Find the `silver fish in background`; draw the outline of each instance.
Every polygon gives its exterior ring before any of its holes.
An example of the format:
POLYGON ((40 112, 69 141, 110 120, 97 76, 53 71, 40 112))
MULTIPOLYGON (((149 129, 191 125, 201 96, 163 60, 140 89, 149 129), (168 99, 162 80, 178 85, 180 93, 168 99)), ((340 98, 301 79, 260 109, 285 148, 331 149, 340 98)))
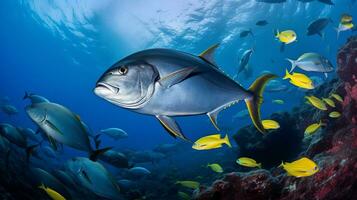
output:
POLYGON ((246 50, 243 54, 241 59, 240 62, 238 69, 237 76, 243 71, 247 71, 248 69, 249 62, 253 52, 253 49, 248 49, 250 50, 246 50))
POLYGON ((0 105, 0 109, 3 110, 1 111, 10 116, 12 115, 15 115, 19 113, 18 109, 14 106, 10 105, 6 104, 8 105, 0 105))
POLYGON ((24 99, 28 99, 30 100, 32 104, 41 103, 45 102, 49 103, 50 101, 46 98, 42 96, 30 93, 25 92, 25 94, 23 98, 24 99))
POLYGON ((130 168, 130 165, 128 159, 124 154, 117 151, 111 150, 109 150, 103 153, 104 154, 99 155, 98 159, 111 165, 117 168, 130 168))
POLYGON ((27 140, 25 136, 15 127, 10 124, 5 123, 1 123, 0 126, 0 135, 4 136, 3 137, 7 138, 7 140, 16 145, 22 148, 26 148, 27 146, 27 140))
POLYGON ((261 122, 260 113, 260 109, 262 101, 262 94, 266 83, 277 76, 270 74, 263 75, 256 80, 248 90, 245 89, 225 74, 214 64, 213 55, 218 45, 214 45, 202 53, 198 56, 176 50, 166 49, 151 49, 138 52, 128 56, 116 63, 103 74, 98 81, 94 90, 95 94, 116 105, 136 112, 155 116, 169 133, 174 137, 179 137, 188 140, 183 134, 180 127, 172 117, 177 116, 183 116, 207 114, 214 126, 218 129, 217 120, 218 113, 224 109, 242 100, 246 102, 253 123, 260 132, 266 132, 261 122))
POLYGON ((306 71, 315 72, 319 72, 324 73, 327 78, 327 72, 332 72, 334 68, 333 67, 332 63, 326 58, 319 54, 315 53, 303 53, 297 60, 287 59, 291 64, 291 68, 290 72, 291 72, 297 67, 306 71))
POLYGON ((106 128, 108 129, 104 129, 99 132, 103 134, 104 134, 114 139, 115 140, 121 139, 123 138, 127 138, 128 136, 128 135, 124 130, 117 128, 106 128))
POLYGON ((84 187, 101 197, 104 197, 110 199, 122 199, 121 196, 119 187, 116 182, 112 175, 98 162, 94 162, 86 158, 80 157, 79 157, 68 160, 65 166, 66 170, 75 178, 76 182, 80 183, 84 187))
POLYGON ((87 131, 78 116, 76 115, 67 108, 59 104, 53 103, 44 102, 30 105, 26 107, 26 111, 28 115, 41 129, 47 136, 49 141, 55 141, 66 145, 76 149, 84 151, 89 152, 91 159, 95 160, 99 154, 103 153, 111 148, 107 148, 95 150, 91 147, 87 131))

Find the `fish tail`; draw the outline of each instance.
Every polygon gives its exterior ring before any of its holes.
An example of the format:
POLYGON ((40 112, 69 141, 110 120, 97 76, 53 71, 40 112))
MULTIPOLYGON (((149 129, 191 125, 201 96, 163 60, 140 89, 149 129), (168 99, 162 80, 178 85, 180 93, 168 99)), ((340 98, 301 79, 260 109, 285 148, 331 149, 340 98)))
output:
POLYGON ((290 74, 288 70, 286 68, 285 75, 283 78, 284 79, 288 79, 290 76, 290 74))
POLYGON ((296 66, 296 61, 288 58, 285 59, 291 63, 291 66, 290 73, 293 71, 296 66))
POLYGON ((99 158, 97 157, 109 150, 113 148, 111 147, 105 147, 107 148, 98 149, 91 152, 89 156, 90 160, 95 161, 99 158))
POLYGON ((277 28, 274 32, 276 33, 274 33, 276 38, 279 38, 280 34, 278 29, 277 28))
POLYGON ((27 99, 29 97, 29 93, 26 91, 25 90, 25 94, 23 98, 23 99, 27 99))
POLYGON ((44 184, 42 182, 40 186, 37 187, 40 189, 41 189, 45 190, 46 188, 44 184))
POLYGON ((226 135, 223 140, 224 140, 224 142, 228 147, 232 147, 230 142, 229 139, 228 134, 226 134, 226 135))
POLYGON ((253 94, 253 97, 245 100, 249 113, 250 116, 254 125, 261 133, 265 133, 266 131, 262 124, 261 120, 260 111, 261 104, 263 103, 263 99, 262 95, 265 87, 268 82, 272 79, 277 77, 276 75, 272 74, 264 74, 255 80, 248 90, 250 92, 253 94))
POLYGON ((284 162, 282 161, 280 165, 277 167, 283 167, 284 166, 284 162))
POLYGON ((261 169, 262 168, 262 164, 260 162, 259 164, 258 162, 257 167, 261 169))

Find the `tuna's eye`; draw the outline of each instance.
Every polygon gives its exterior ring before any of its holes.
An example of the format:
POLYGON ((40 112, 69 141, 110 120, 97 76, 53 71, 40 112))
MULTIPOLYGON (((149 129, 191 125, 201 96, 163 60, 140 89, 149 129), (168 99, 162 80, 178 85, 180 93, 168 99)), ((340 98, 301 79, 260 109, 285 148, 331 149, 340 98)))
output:
POLYGON ((124 75, 126 74, 128 70, 127 67, 123 67, 125 66, 121 67, 118 69, 119 74, 124 75))

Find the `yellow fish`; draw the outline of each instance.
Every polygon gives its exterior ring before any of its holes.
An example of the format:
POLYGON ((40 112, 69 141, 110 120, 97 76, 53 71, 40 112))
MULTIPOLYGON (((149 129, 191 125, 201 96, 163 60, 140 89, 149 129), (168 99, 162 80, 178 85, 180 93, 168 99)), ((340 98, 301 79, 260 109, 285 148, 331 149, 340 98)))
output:
POLYGON ((191 196, 184 192, 178 191, 178 193, 177 193, 180 198, 181 199, 186 200, 190 200, 191 198, 191 196))
POLYGON ((262 120, 262 123, 265 129, 276 129, 280 128, 280 127, 279 123, 273 120, 262 120))
POLYGON ((54 190, 50 188, 45 186, 43 184, 37 188, 43 189, 53 200, 66 200, 63 196, 54 190))
POLYGON ((258 163, 253 159, 246 157, 241 157, 237 159, 236 162, 237 164, 247 167, 256 167, 261 168, 261 163, 258 163))
POLYGON ((305 97, 311 104, 312 105, 317 108, 321 110, 327 110, 327 108, 324 102, 318 98, 314 96, 305 96, 305 97))
POLYGON ((352 18, 353 19, 351 15, 347 14, 342 14, 340 22, 342 23, 351 22, 352 22, 352 18))
POLYGON ((303 177, 310 176, 314 174, 319 171, 319 169, 316 163, 313 161, 305 157, 302 158, 291 163, 285 162, 286 163, 282 162, 283 163, 279 166, 282 167, 288 174, 288 175, 296 177, 303 177))
POLYGON ((215 172, 219 173, 223 173, 224 172, 222 167, 218 164, 216 163, 212 163, 214 164, 208 164, 207 167, 209 167, 215 172))
POLYGON ((297 37, 297 33, 296 35, 295 31, 291 30, 287 30, 280 32, 278 30, 275 36, 279 41, 285 44, 289 44, 295 41, 296 41, 297 37))
POLYGON ((303 74, 294 72, 291 74, 289 73, 287 69, 286 68, 286 73, 283 79, 290 79, 290 83, 298 87, 306 89, 314 89, 313 81, 310 78, 303 74))
POLYGON ((284 101, 279 99, 275 99, 277 100, 272 100, 273 103, 280 104, 284 104, 284 101))
POLYGON ((331 107, 335 107, 335 105, 334 101, 328 98, 322 98, 323 101, 331 107))
POLYGON ((337 94, 333 93, 330 95, 337 100, 341 102, 343 102, 343 100, 341 96, 337 94))
POLYGON ((195 181, 178 181, 174 184, 179 184, 185 187, 192 189, 197 189, 200 185, 201 184, 195 181))
POLYGON ((342 115, 338 112, 336 111, 332 111, 334 112, 329 113, 329 117, 333 118, 337 118, 341 116, 342 115))
POLYGON ((307 135, 311 135, 315 133, 320 127, 325 125, 327 124, 323 123, 321 121, 318 123, 314 123, 308 126, 305 130, 304 134, 307 135))
POLYGON ((223 144, 225 144, 229 147, 232 147, 229 140, 228 135, 227 135, 223 138, 221 138, 220 134, 213 134, 215 135, 211 135, 203 137, 199 139, 193 144, 192 148, 198 150, 205 150, 214 149, 222 147, 223 144))

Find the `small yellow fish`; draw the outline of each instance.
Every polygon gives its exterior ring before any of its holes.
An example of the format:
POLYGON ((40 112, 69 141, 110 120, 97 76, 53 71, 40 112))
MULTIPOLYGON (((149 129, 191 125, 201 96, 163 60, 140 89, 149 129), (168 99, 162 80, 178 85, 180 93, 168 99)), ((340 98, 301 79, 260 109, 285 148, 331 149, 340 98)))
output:
POLYGON ((291 30, 286 30, 281 32, 277 31, 275 37, 281 42, 285 44, 289 44, 295 41, 296 41, 297 37, 297 33, 296 35, 295 31, 291 30))
POLYGON ((280 127, 279 123, 273 120, 262 120, 263 127, 266 129, 276 129, 280 128, 280 127))
POLYGON ((343 102, 343 100, 341 96, 337 94, 333 93, 330 95, 337 100, 341 102, 343 102))
POLYGON ((236 162, 237 164, 247 167, 256 167, 261 168, 261 163, 258 163, 253 159, 246 157, 241 157, 237 159, 236 162))
POLYGON ((318 123, 314 123, 308 126, 305 130, 304 134, 308 136, 313 134, 322 126, 326 125, 327 124, 321 122, 321 121, 318 123))
POLYGON ((342 115, 338 112, 336 111, 332 111, 334 112, 329 113, 329 117, 333 118, 337 118, 341 116, 342 115))
POLYGON ((191 198, 191 196, 184 192, 178 191, 178 193, 177 193, 180 198, 180 199, 185 200, 190 200, 191 198))
POLYGON ((284 101, 279 99, 275 99, 277 100, 272 100, 273 103, 280 104, 284 104, 284 101))
POLYGON ((335 105, 334 101, 328 98, 322 98, 323 101, 331 107, 335 107, 335 105))
POLYGON ((211 135, 203 137, 199 139, 193 144, 192 148, 198 150, 205 150, 214 149, 222 147, 222 144, 226 144, 228 147, 232 147, 229 140, 228 135, 227 135, 223 138, 221 138, 220 134, 213 134, 215 135, 211 135))
POLYGON ((312 105, 317 108, 321 110, 325 110, 323 111, 327 110, 326 104, 321 100, 318 98, 314 96, 305 96, 305 97, 311 104, 312 105))
POLYGON ((66 200, 63 196, 54 190, 50 188, 45 186, 43 184, 37 188, 43 189, 53 200, 66 200))
POLYGON ((319 169, 316 163, 313 161, 305 157, 302 158, 291 163, 285 162, 286 163, 282 162, 283 163, 279 166, 282 167, 288 174, 288 175, 296 177, 303 177, 310 176, 314 174, 319 171, 319 169))
POLYGON ((296 73, 294 72, 291 74, 289 73, 287 69, 286 68, 286 73, 283 79, 290 79, 290 83, 298 87, 306 89, 314 89, 313 81, 308 77, 305 75, 300 73, 296 73))
POLYGON ((342 14, 340 22, 342 23, 347 22, 352 22, 352 18, 353 19, 351 15, 347 14, 342 14))
POLYGON ((179 184, 185 187, 192 189, 197 189, 200 185, 201 184, 195 181, 178 181, 174 184, 179 184))
POLYGON ((218 164, 216 163, 212 163, 214 164, 208 164, 207 167, 209 167, 215 172, 219 173, 223 173, 224 172, 222 167, 218 164))

